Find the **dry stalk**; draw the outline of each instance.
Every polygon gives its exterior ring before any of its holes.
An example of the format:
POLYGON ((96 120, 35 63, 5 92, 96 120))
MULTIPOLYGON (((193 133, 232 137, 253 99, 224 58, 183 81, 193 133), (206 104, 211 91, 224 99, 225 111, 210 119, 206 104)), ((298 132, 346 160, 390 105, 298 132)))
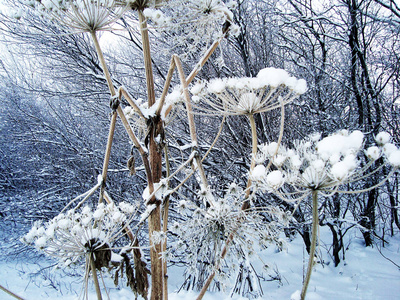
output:
POLYGON ((212 54, 217 48, 221 42, 225 37, 225 35, 221 37, 216 41, 214 42, 206 52, 186 79, 186 83, 189 84, 192 82, 195 77, 199 72, 204 65, 208 60, 212 54))
MULTIPOLYGON (((111 120, 108 138, 107 142, 106 151, 103 163, 102 175, 103 183, 101 187, 99 199, 99 203, 101 203, 103 199, 103 195, 106 182, 108 167, 111 151, 112 142, 114 134, 115 127, 116 121, 117 116, 115 112, 113 112, 111 120)), ((97 36, 95 31, 90 32, 90 33, 95 46, 96 51, 98 55, 107 83, 110 93, 113 98, 116 94, 114 86, 112 82, 111 76, 107 67, 102 50, 101 49, 97 36)))
MULTIPOLYGON (((257 150, 257 136, 255 120, 253 115, 249 115, 249 119, 251 127, 252 133, 252 159, 250 168, 250 172, 254 169, 255 165, 255 157, 257 150)), ((239 228, 241 221, 242 220, 238 219, 238 225, 237 229, 232 232, 228 237, 226 241, 223 249, 221 253, 221 260, 224 259, 228 251, 229 246, 233 239, 236 233, 239 228)), ((216 274, 214 270, 209 276, 203 286, 196 300, 201 300, 204 296, 208 288, 216 274)), ((281 114, 280 131, 278 141, 278 145, 274 155, 276 155, 283 136, 284 124, 285 115, 284 110, 284 105, 285 104, 281 103, 281 114)), ((250 203, 248 200, 250 193, 251 180, 249 177, 246 191, 245 200, 241 209, 245 211, 250 208, 250 203)), ((271 166, 271 162, 268 163, 267 170, 271 166)), ((217 270, 220 266, 216 266, 217 270)))
POLYGON ((318 216, 318 191, 313 189, 312 194, 312 213, 312 236, 311 245, 308 264, 307 271, 305 279, 301 293, 301 300, 304 300, 306 295, 314 264, 314 258, 316 246, 317 235, 319 219, 318 216))
MULTIPOLYGON (((151 107, 155 102, 154 80, 153 76, 149 37, 148 33, 147 22, 142 10, 138 10, 139 22, 142 40, 143 53, 146 77, 146 82, 148 101, 148 106, 151 107)), ((148 182, 150 195, 153 192, 150 186, 155 182, 159 182, 162 176, 162 158, 159 146, 155 141, 154 136, 156 129, 163 129, 162 121, 159 117, 151 120, 157 123, 148 122, 149 140, 149 147, 151 174, 151 181, 148 182)), ((162 250, 161 243, 159 243, 150 248, 151 270, 151 278, 152 282, 151 297, 152 300, 163 300, 163 265, 160 257, 162 250)), ((154 231, 161 231, 161 213, 160 202, 154 196, 149 200, 148 204, 155 203, 157 206, 151 213, 149 217, 149 235, 150 241, 154 231)))
MULTIPOLYGON (((196 152, 195 158, 200 175, 203 186, 206 188, 209 186, 207 180, 200 156, 197 149, 198 143, 195 124, 193 114, 192 106, 190 101, 190 97, 188 89, 188 83, 187 83, 180 59, 177 55, 174 55, 173 58, 175 62, 179 75, 180 80, 183 88, 183 94, 185 101, 186 108, 191 138, 193 146, 193 151, 197 151, 196 152)), ((214 203, 210 203, 211 205, 214 203)))
POLYGON ((11 296, 19 300, 24 300, 24 299, 20 297, 6 288, 1 285, 0 284, 0 289, 11 296))
POLYGON ((126 89, 122 86, 118 88, 118 95, 121 100, 122 96, 124 96, 124 97, 135 111, 139 114, 139 116, 143 118, 144 119, 146 119, 143 114, 140 108, 139 107, 132 98, 126 89))
POLYGON ((176 66, 174 57, 172 57, 169 69, 167 75, 163 90, 162 94, 160 98, 159 104, 156 111, 156 115, 160 115, 165 102, 165 99, 172 80, 172 77, 176 66))
MULTIPOLYGON (((221 37, 221 38, 214 42, 208 49, 204 55, 196 65, 189 75, 185 80, 188 86, 191 82, 192 82, 195 77, 200 71, 201 69, 205 64, 219 45, 224 37, 221 37)), ((170 105, 166 110, 165 117, 169 114, 172 109, 172 105, 170 105)), ((171 63, 170 70, 171 70, 173 62, 175 61, 173 56, 171 63)), ((171 78, 168 79, 171 80, 171 78)))
POLYGON ((113 112, 111 119, 108 137, 107 140, 106 150, 103 163, 102 174, 102 184, 100 190, 99 202, 100 204, 103 200, 103 196, 106 182, 107 176, 108 167, 111 154, 111 150, 113 138, 114 136, 115 128, 117 117, 117 113, 113 112))
POLYGON ((95 264, 94 255, 93 253, 90 253, 89 262, 90 260, 90 270, 91 268, 94 283, 97 297, 97 300, 102 300, 102 297, 99 283, 98 279, 97 272, 95 264))
POLYGON ((138 150, 142 158, 149 186, 149 190, 151 194, 154 191, 152 173, 148 157, 148 153, 142 146, 133 131, 121 107, 119 105, 117 109, 118 110, 116 110, 123 124, 123 125, 129 136, 134 145, 138 150))

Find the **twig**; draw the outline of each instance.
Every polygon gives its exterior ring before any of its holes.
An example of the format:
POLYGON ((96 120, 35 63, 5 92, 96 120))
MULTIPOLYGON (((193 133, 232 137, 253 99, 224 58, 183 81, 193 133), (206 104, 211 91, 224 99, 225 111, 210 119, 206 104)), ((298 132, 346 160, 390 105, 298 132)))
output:
MULTIPOLYGON (((190 134, 192 142, 193 147, 193 151, 196 151, 195 158, 200 175, 203 186, 207 189, 208 187, 208 183, 199 153, 198 152, 198 143, 195 124, 193 115, 192 106, 190 101, 190 97, 188 89, 188 83, 187 83, 180 59, 177 55, 174 55, 173 58, 175 62, 179 75, 180 80, 183 88, 183 94, 185 101, 186 108, 189 125, 190 134)), ((213 206, 212 199, 206 199, 210 201, 213 206)))
POLYGON ((394 265, 400 270, 400 265, 395 263, 394 261, 384 255, 381 250, 378 246, 377 244, 377 248, 379 252, 382 256, 383 257, 394 265))
POLYGON ((20 300, 24 300, 24 299, 17 295, 1 285, 0 284, 0 289, 2 290, 11 296, 15 298, 20 300))

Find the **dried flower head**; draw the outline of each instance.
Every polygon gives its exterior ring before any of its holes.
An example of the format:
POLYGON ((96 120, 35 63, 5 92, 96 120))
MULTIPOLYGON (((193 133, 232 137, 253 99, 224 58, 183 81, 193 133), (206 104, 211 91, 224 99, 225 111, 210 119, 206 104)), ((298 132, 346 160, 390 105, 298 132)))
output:
MULTIPOLYGON (((289 149, 281 146, 276 154, 269 149, 275 148, 275 145, 266 144, 259 147, 260 153, 274 164, 277 170, 267 173, 261 166, 257 166, 252 172, 256 172, 257 176, 253 176, 255 187, 274 192, 278 194, 284 198, 284 193, 279 190, 284 184, 289 190, 296 191, 302 199, 313 190, 317 190, 326 194, 331 194, 337 192, 340 187, 344 185, 367 177, 374 172, 371 167, 376 160, 381 157, 382 151, 378 146, 371 146, 365 151, 363 150, 364 136, 360 131, 356 131, 349 133, 346 131, 341 131, 319 140, 311 138, 303 141, 295 142, 295 149, 289 149), (370 160, 365 164, 361 164, 361 160, 364 154, 370 160), (285 157, 285 159, 278 158, 285 157)), ((400 151, 394 149, 387 157, 387 162, 396 168, 400 165, 400 151)), ((385 141, 390 140, 385 136, 385 141)))
POLYGON ((207 113, 227 115, 246 115, 264 112, 277 108, 292 101, 300 95, 306 92, 307 88, 305 80, 292 77, 283 69, 267 68, 260 71, 256 78, 235 78, 213 79, 206 84, 202 83, 195 84, 191 89, 192 94, 201 99, 204 105, 196 105, 196 108, 207 113))
POLYGON ((74 209, 70 210, 64 214, 60 214, 45 224, 35 223, 31 230, 21 239, 25 243, 35 246, 37 250, 42 251, 46 254, 59 259, 61 266, 67 266, 72 263, 81 263, 87 254, 95 254, 96 266, 99 269, 104 266, 108 266, 112 254, 110 247, 112 243, 123 235, 122 224, 128 224, 132 220, 132 216, 137 212, 137 207, 131 205, 123 201, 117 206, 113 204, 105 205, 100 203, 94 211, 86 206, 79 212, 74 209))
POLYGON ((239 27, 233 24, 233 15, 228 6, 222 0, 176 0, 174 1, 166 1, 162 4, 160 9, 148 8, 143 11, 144 15, 152 21, 152 26, 163 33, 167 35, 173 46, 171 50, 175 53, 179 54, 181 58, 184 58, 192 53, 195 53, 206 47, 216 40, 223 37, 229 28, 229 32, 232 34, 239 32, 239 27))
POLYGON ((38 0, 24 0, 24 3, 36 9, 39 13, 52 19, 55 19, 64 26, 71 28, 78 32, 90 32, 112 30, 111 25, 116 22, 129 6, 125 5, 121 5, 121 1, 109 0, 38 0))
POLYGON ((224 264, 221 260, 221 252, 228 238, 232 238, 232 246, 225 260, 229 260, 228 266, 238 261, 242 261, 245 257, 249 257, 254 253, 257 246, 256 240, 264 247, 276 241, 282 227, 278 225, 284 223, 287 216, 278 208, 254 208, 247 211, 242 211, 242 206, 244 199, 244 191, 235 184, 231 184, 228 188, 224 197, 216 199, 211 207, 204 208, 200 208, 193 203, 187 206, 189 211, 188 214, 189 218, 180 223, 175 223, 169 228, 180 239, 182 245, 179 249, 175 248, 175 255, 183 255, 183 260, 188 263, 188 272, 192 272, 196 277, 201 273, 204 275, 214 271, 221 276, 216 276, 216 280, 220 283, 231 275, 231 270, 223 270, 218 268, 224 264), (265 223, 263 216, 270 221, 265 223))
POLYGON ((136 10, 144 10, 147 8, 156 8, 161 6, 165 4, 163 3, 169 1, 167 0, 119 0, 121 1, 116 1, 118 2, 122 5, 129 5, 131 9, 136 10))

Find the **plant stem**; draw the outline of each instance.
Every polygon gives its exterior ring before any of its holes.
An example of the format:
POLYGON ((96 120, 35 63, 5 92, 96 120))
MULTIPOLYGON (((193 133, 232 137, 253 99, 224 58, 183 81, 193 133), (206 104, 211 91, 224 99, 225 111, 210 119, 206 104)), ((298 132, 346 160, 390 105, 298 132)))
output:
MULTIPOLYGON (((148 101, 148 106, 151 107, 155 102, 154 80, 153 76, 149 37, 146 18, 141 10, 138 10, 139 22, 142 40, 143 53, 146 77, 146 82, 148 101)), ((163 126, 161 118, 154 118, 149 124, 149 147, 151 174, 152 182, 148 182, 149 186, 154 183, 159 182, 162 176, 162 158, 161 151, 154 138, 156 128, 163 130, 163 126)), ((151 270, 152 287, 151 290, 151 300, 163 300, 163 265, 161 257, 162 247, 161 243, 157 243, 150 248, 151 270)), ((161 231, 161 212, 160 201, 154 197, 148 201, 148 204, 157 204, 156 208, 150 214, 148 223, 149 225, 149 233, 150 241, 154 231, 161 231)), ((149 187, 149 192, 152 192, 149 187)))
MULTIPOLYGON (((195 123, 193 115, 192 106, 190 101, 190 97, 188 89, 188 84, 186 80, 183 68, 180 60, 178 56, 174 55, 173 57, 178 71, 180 80, 183 88, 183 94, 185 101, 186 108, 189 126, 190 134, 193 146, 193 151, 196 151, 195 159, 196 161, 198 170, 200 174, 201 182, 206 190, 208 187, 208 183, 199 153, 198 152, 198 143, 195 123)), ((212 199, 208 199, 206 200, 212 201, 212 199)), ((212 205, 215 203, 208 203, 212 205)))
POLYGON ((90 259, 90 266, 92 273, 94 283, 97 297, 98 300, 102 300, 101 292, 96 269, 94 259, 94 255, 92 252, 90 255, 89 261, 90 259))
POLYGON ((104 56, 102 51, 95 31, 90 32, 90 33, 95 46, 96 51, 98 55, 107 83, 109 89, 112 97, 116 95, 116 92, 114 86, 112 82, 111 76, 107 67, 104 56))
POLYGON ((0 289, 2 290, 11 296, 19 300, 24 300, 24 299, 15 294, 1 285, 0 284, 0 289))
MULTIPOLYGON (((164 201, 163 210, 163 230, 165 234, 167 234, 168 228, 168 223, 169 203, 170 195, 168 195, 164 201)), ((168 286, 167 261, 165 258, 163 261, 163 275, 164 279, 163 286, 163 300, 168 300, 168 286)), ((164 147, 166 171, 166 176, 169 177, 170 175, 170 168, 168 148, 167 145, 164 147)), ((162 251, 165 253, 167 249, 167 238, 164 239, 162 246, 162 251)))
MULTIPOLYGON (((102 203, 105 186, 107 175, 109 161, 111 152, 111 148, 114 135, 116 121, 117 117, 117 113, 113 112, 111 120, 105 155, 103 163, 102 175, 103 183, 100 190, 99 203, 102 203)), ((90 32, 90 33, 95 46, 96 51, 98 55, 107 83, 110 93, 113 98, 116 94, 114 86, 112 82, 111 76, 108 69, 105 61, 104 56, 102 51, 95 31, 90 32)))
POLYGON ((150 49, 150 45, 148 31, 146 18, 144 17, 143 13, 140 9, 138 12, 140 29, 141 31, 142 43, 144 60, 146 80, 147 93, 149 105, 149 107, 153 105, 155 101, 154 81, 153 76, 152 65, 150 49))
POLYGON ((109 133, 107 141, 106 150, 103 163, 102 174, 102 184, 100 188, 99 205, 103 200, 103 196, 106 182, 107 176, 108 167, 111 154, 111 150, 113 138, 114 136, 117 117, 117 113, 113 112, 110 123, 109 133))
MULTIPOLYGON (((257 137, 256 125, 255 121, 254 116, 253 114, 249 114, 248 116, 251 128, 252 146, 252 156, 250 168, 250 173, 251 175, 251 173, 255 166, 255 158, 257 151, 258 144, 257 137)), ((250 205, 248 199, 250 195, 250 190, 251 182, 250 176, 249 177, 247 182, 245 198, 246 199, 242 206, 242 210, 246 210, 250 205)))
POLYGON ((311 246, 309 256, 308 266, 306 275, 301 294, 301 299, 304 300, 306 295, 307 290, 311 276, 314 263, 314 257, 315 253, 317 236, 318 226, 319 221, 318 218, 318 191, 314 190, 313 189, 312 196, 312 235, 311 246))

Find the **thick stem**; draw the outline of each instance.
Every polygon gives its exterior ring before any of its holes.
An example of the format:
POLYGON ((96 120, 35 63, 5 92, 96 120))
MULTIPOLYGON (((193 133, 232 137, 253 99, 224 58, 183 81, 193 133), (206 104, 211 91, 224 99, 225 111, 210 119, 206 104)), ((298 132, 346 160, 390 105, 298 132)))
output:
MULTIPOLYGON (((163 270, 163 260, 161 259, 162 247, 162 243, 158 243, 151 246, 150 250, 151 268, 151 300, 163 300, 163 287, 164 289, 163 281, 164 277, 163 270)), ((152 212, 149 217, 149 223, 148 221, 150 240, 154 231, 161 231, 161 205, 157 205, 157 206, 152 212)))
POLYGON ((146 79, 147 92, 149 107, 153 105, 155 102, 154 79, 153 76, 151 56, 150 49, 150 45, 148 31, 146 18, 144 17, 143 13, 140 9, 138 12, 140 29, 141 31, 142 43, 144 60, 146 79))
POLYGON ((92 273, 94 283, 97 297, 98 300, 102 300, 101 292, 99 283, 97 275, 96 267, 95 266, 94 255, 92 252, 90 255, 89 261, 90 259, 90 266, 92 273))
MULTIPOLYGON (((143 52, 146 77, 146 81, 148 101, 148 106, 151 107, 155 102, 154 80, 153 75, 148 31, 146 18, 144 17, 143 13, 140 9, 138 12, 139 18, 139 24, 141 32, 143 52)), ((152 281, 151 296, 151 300, 163 300, 163 268, 162 259, 160 258, 162 250, 161 243, 157 243, 150 248, 151 270, 151 277, 152 281)), ((161 150, 159 150, 159 146, 154 139, 155 138, 154 134, 155 128, 163 128, 162 120, 159 118, 155 121, 157 124, 152 123, 148 126, 152 126, 149 136, 149 148, 152 182, 148 182, 149 186, 154 183, 159 182, 162 176, 162 159, 161 150)), ((157 207, 152 211, 149 217, 149 233, 150 241, 154 231, 161 231, 161 211, 160 202, 153 195, 153 199, 150 199, 148 203, 156 203, 157 207)))
POLYGON ((301 294, 301 299, 304 300, 306 295, 307 290, 311 276, 314 263, 314 257, 315 253, 317 236, 318 226, 319 221, 318 218, 318 191, 314 190, 312 193, 312 214, 313 212, 312 219, 312 234, 311 245, 308 264, 307 271, 306 275, 301 294))

